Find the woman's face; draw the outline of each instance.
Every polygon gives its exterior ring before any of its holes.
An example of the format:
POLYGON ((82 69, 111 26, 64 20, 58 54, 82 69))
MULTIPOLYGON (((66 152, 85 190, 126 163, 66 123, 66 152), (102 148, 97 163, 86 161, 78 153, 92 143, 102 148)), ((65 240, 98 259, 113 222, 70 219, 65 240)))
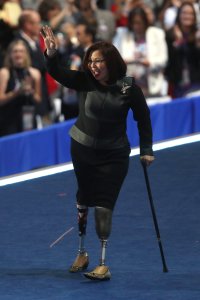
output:
POLYGON ((145 31, 145 25, 143 20, 141 16, 137 15, 132 19, 132 29, 135 34, 143 34, 145 31))
POLYGON ((95 78, 97 80, 102 84, 106 84, 106 83, 109 79, 109 75, 105 60, 103 56, 99 50, 93 51, 89 59, 88 66, 88 67, 92 74, 95 78))
POLYGON ((27 51, 24 45, 20 44, 16 44, 13 48, 11 52, 11 58, 12 62, 15 67, 23 67, 25 63, 27 52, 27 51))
POLYGON ((180 13, 180 24, 185 27, 189 27, 193 25, 195 21, 195 18, 194 11, 191 6, 187 5, 184 5, 180 13))

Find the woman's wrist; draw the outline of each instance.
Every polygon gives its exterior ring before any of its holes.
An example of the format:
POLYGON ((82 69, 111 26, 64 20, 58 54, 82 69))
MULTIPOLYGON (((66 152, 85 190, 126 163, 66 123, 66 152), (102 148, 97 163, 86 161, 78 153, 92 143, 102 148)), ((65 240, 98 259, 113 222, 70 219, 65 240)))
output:
POLYGON ((52 57, 56 54, 57 50, 56 48, 52 49, 47 49, 47 51, 46 52, 48 57, 52 57))

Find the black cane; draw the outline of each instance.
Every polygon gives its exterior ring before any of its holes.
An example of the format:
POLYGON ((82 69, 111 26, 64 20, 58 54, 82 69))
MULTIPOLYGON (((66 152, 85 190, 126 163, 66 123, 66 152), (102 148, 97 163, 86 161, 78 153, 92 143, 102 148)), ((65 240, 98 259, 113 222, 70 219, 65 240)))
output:
POLYGON ((156 215, 154 206, 153 201, 150 185, 148 176, 147 167, 145 163, 146 162, 141 162, 143 167, 144 175, 147 189, 150 203, 151 210, 153 218, 155 229, 157 237, 159 247, 162 261, 163 267, 163 272, 168 272, 168 271, 164 255, 161 239, 159 229, 156 215))

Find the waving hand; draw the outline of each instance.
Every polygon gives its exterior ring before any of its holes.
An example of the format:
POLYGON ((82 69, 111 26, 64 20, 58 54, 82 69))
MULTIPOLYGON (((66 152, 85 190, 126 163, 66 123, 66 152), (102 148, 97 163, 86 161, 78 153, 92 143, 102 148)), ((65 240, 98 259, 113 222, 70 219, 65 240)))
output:
POLYGON ((41 32, 40 32, 42 37, 43 37, 45 45, 47 50, 47 54, 48 56, 52 56, 56 51, 57 50, 57 46, 56 39, 53 33, 51 28, 48 26, 46 25, 42 27, 41 32))

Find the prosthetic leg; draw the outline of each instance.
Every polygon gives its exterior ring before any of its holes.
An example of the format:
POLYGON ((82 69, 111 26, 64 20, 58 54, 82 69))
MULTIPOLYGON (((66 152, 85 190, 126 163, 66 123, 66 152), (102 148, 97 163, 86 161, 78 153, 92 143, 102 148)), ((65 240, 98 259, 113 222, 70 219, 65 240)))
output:
POLYGON ((94 270, 90 272, 84 273, 85 277, 86 277, 92 280, 108 280, 111 278, 111 274, 108 267, 105 264, 106 251, 107 241, 111 231, 112 217, 112 210, 106 208, 100 207, 95 207, 95 214, 96 232, 101 242, 101 253, 100 264, 94 270))
POLYGON ((89 263, 89 258, 84 246, 84 241, 86 233, 87 219, 88 211, 88 207, 85 207, 87 206, 77 204, 78 215, 78 219, 79 239, 79 245, 78 254, 74 262, 71 267, 70 266, 69 272, 74 273, 82 271, 86 269, 89 263))

